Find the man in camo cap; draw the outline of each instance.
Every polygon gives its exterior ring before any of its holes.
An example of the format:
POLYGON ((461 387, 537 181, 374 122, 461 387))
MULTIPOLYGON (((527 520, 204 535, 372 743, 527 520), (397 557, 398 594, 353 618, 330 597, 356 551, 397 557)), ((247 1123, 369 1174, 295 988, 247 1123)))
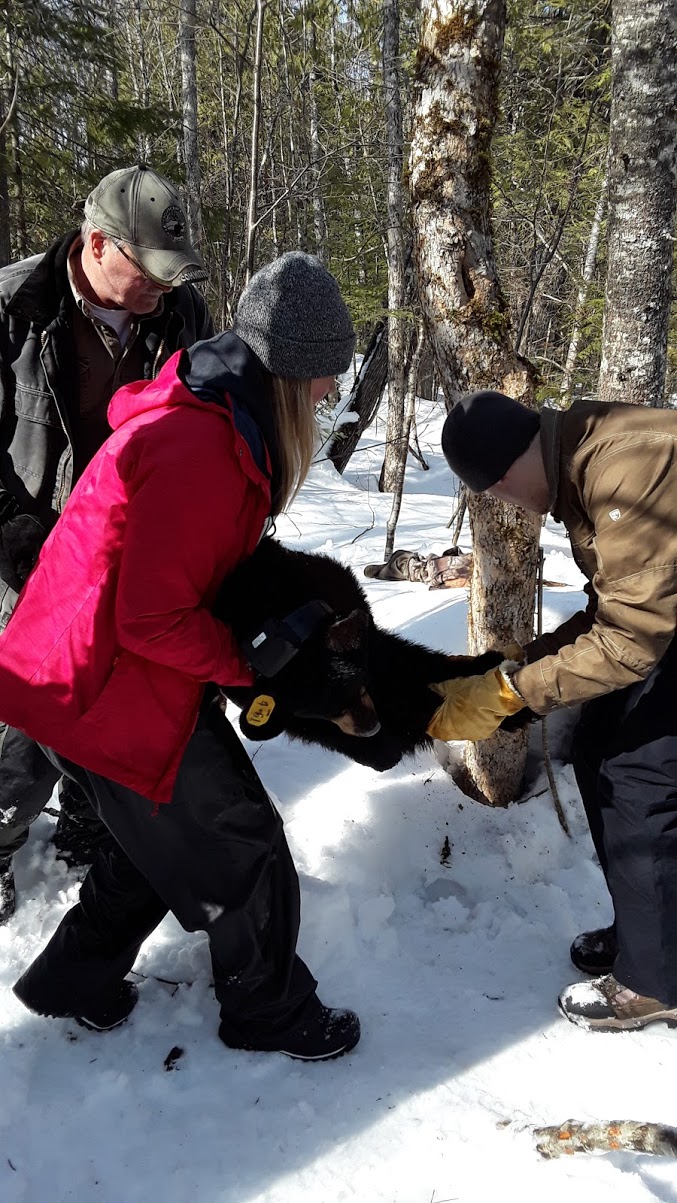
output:
MULTIPOLYGON (((110 172, 86 199, 84 224, 57 239, 45 252, 0 269, 0 631, 5 627, 42 542, 56 520, 82 470, 108 436, 107 407, 113 393, 120 385, 154 377, 171 354, 215 333, 209 311, 193 282, 207 278, 201 254, 191 245, 183 204, 175 186, 144 164, 110 172)), ((12 857, 25 841, 30 823, 46 806, 58 776, 37 745, 17 731, 0 725, 0 924, 14 914, 15 898, 12 857)), ((70 864, 88 864, 104 832, 84 796, 70 781, 61 794, 61 811, 55 839, 58 854, 70 864)))

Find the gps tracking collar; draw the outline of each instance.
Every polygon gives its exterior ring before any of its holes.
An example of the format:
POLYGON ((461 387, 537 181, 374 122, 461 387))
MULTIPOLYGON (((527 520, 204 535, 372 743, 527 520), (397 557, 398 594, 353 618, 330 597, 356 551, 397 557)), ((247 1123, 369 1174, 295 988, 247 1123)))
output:
POLYGON ((257 633, 243 638, 241 648, 250 665, 257 674, 266 678, 273 678, 293 659, 303 645, 319 628, 323 621, 334 613, 328 604, 319 600, 313 600, 291 612, 283 619, 274 618, 266 619, 257 633))

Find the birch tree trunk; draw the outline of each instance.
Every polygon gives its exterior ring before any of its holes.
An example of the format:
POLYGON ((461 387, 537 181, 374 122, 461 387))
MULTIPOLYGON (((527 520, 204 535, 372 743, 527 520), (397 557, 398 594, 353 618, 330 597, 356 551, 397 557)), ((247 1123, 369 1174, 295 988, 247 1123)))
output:
POLYGON ((196 48, 196 0, 179 0, 179 34, 182 88, 183 145, 186 187, 186 210, 191 240, 194 245, 201 246, 203 237, 202 212, 200 194, 201 181, 198 138, 196 48))
POLYGON ((228 117, 223 72, 219 70, 219 78, 224 144, 225 182, 225 198, 222 247, 222 270, 223 284, 222 325, 224 329, 231 323, 237 300, 237 285, 240 265, 234 265, 233 211, 235 202, 238 156, 240 152, 240 128, 245 66, 249 50, 253 17, 253 13, 246 24, 242 48, 240 46, 240 32, 239 21, 235 27, 233 45, 235 84, 235 95, 230 104, 231 129, 228 135, 228 117))
MULTIPOLYGON (((147 59, 147 49, 144 29, 142 0, 134 0, 134 21, 129 22, 127 34, 128 52, 128 65, 136 97, 144 108, 150 108, 150 98, 149 69, 147 59)), ((138 133, 137 144, 140 162, 150 163, 152 159, 151 139, 149 133, 138 133)))
POLYGON ((315 241, 315 253, 322 262, 326 262, 327 225, 321 186, 321 168, 322 148, 320 138, 320 122, 317 89, 318 89, 316 59, 317 55, 317 39, 314 13, 310 15, 310 62, 308 78, 309 83, 310 143, 311 170, 313 183, 312 197, 313 222, 315 241))
POLYGON ((599 385, 599 399, 662 406, 664 392, 674 244, 673 236, 677 195, 677 90, 674 59, 677 42, 677 0, 614 0, 612 19, 612 89, 608 239, 608 261, 599 385))
MULTIPOLYGON (((299 158, 297 149, 294 122, 293 107, 290 103, 288 118, 288 141, 290 160, 290 175, 292 179, 297 173, 299 158)), ((296 248, 301 251, 307 251, 305 223, 302 219, 302 209, 299 200, 295 199, 293 204, 296 230, 296 248)), ((287 44, 287 38, 282 15, 282 9, 280 9, 283 60, 287 95, 291 97, 293 93, 290 71, 290 51, 287 44)))
POLYGON ((383 68, 388 154, 388 196, 387 219, 388 275, 388 407, 385 456, 380 481, 381 491, 390 492, 396 488, 402 455, 406 456, 407 448, 403 441, 405 376, 407 324, 402 314, 405 304, 404 206, 403 171, 403 142, 399 55, 399 29, 400 23, 399 0, 383 0, 384 33, 383 38, 383 68))
MULTIPOLYGON (((418 94, 412 146, 412 195, 419 297, 445 394, 450 403, 465 391, 493 387, 531 406, 534 401, 534 373, 529 363, 513 354, 507 307, 497 279, 490 220, 490 150, 497 109, 498 80, 505 25, 505 0, 478 0, 470 7, 462 0, 422 0, 422 29, 417 68, 418 94)), ((532 635, 540 524, 523 511, 481 495, 468 498, 474 551, 469 606, 469 647, 473 653, 514 640, 526 642, 532 635)), ((526 753, 526 733, 499 733, 488 740, 466 745, 465 788, 475 796, 495 804, 506 803, 519 795, 526 753)))
POLYGON ((257 24, 255 48, 253 91, 253 111, 250 162, 250 184, 248 210, 246 256, 246 276, 245 283, 249 282, 254 269, 258 180, 259 160, 259 136, 261 113, 261 87, 263 34, 266 0, 257 0, 257 24))
POLYGON ((401 508, 403 493, 410 434, 414 422, 420 362, 425 342, 425 334, 422 321, 419 325, 416 345, 409 366, 403 425, 403 436, 404 452, 398 464, 391 511, 387 521, 384 561, 388 560, 393 553, 395 535, 401 508))
POLYGON ((591 228, 581 282, 577 296, 572 330, 560 387, 560 394, 562 398, 570 396, 575 372, 581 333, 581 328, 590 285, 594 272, 602 224, 607 202, 608 176, 605 171, 601 189, 591 228))

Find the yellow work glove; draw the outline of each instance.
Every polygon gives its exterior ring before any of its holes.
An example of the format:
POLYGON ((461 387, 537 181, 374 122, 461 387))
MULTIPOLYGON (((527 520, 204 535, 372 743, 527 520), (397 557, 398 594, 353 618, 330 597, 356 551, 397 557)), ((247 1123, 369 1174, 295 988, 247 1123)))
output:
POLYGON ((456 678, 430 685, 431 690, 445 699, 435 712, 427 729, 428 736, 442 740, 483 740, 492 735, 505 718, 523 709, 526 704, 509 682, 501 668, 494 668, 483 675, 463 678, 456 678))

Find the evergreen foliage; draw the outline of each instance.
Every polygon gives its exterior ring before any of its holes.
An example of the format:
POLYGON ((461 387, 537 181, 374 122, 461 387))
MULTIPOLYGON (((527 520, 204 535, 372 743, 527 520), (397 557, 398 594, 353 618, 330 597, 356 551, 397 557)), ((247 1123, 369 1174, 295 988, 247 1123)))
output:
MULTIPOLYGON (((162 5, 159 0, 0 0, 0 126, 0 219, 5 198, 4 259, 36 252, 81 220, 78 203, 103 174, 136 160, 148 161, 184 188, 178 1, 162 5)), ((387 307, 386 203, 387 161, 381 56, 382 10, 373 0, 268 0, 265 17, 256 243, 256 264, 293 247, 321 253, 340 281, 364 342, 387 307)), ((556 7, 541 0, 509 0, 499 122, 493 145, 494 227, 501 279, 519 349, 539 366, 542 395, 556 394, 569 341, 588 238, 604 174, 609 112, 609 0, 570 0, 556 7)), ((197 63, 202 212, 210 277, 207 296, 217 316, 227 322, 243 285, 253 101, 252 71, 256 16, 255 0, 198 0, 197 63)), ((577 380, 584 390, 593 390, 599 361, 604 266, 603 243, 585 308, 577 380)), ((409 148, 419 10, 416 0, 401 3, 401 32, 405 159, 409 148)), ((674 392, 677 356, 673 348, 669 367, 674 392)))

